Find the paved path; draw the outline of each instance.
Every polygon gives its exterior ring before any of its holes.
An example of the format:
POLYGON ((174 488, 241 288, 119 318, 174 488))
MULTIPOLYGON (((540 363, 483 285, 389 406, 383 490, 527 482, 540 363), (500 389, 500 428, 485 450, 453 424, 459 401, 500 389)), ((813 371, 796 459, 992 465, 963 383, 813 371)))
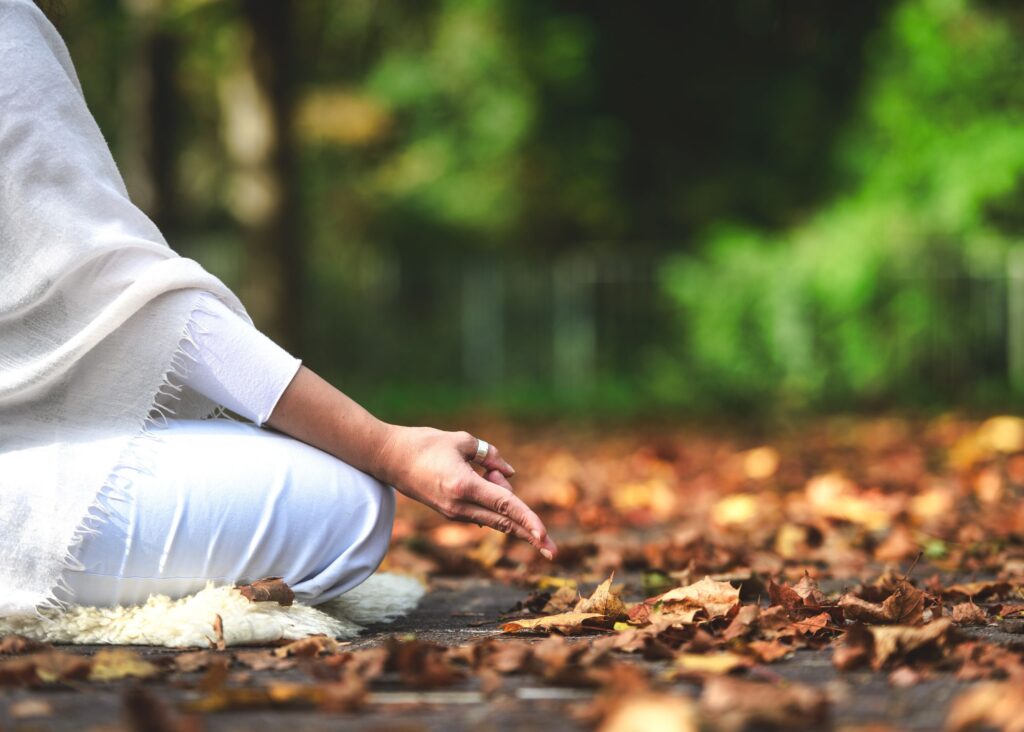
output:
MULTIPOLYGON (((498 696, 485 701, 474 678, 440 691, 412 692, 386 676, 374 685, 370 707, 352 715, 327 715, 307 710, 229 711, 204 717, 201 730, 298 730, 302 729, 429 730, 448 732, 455 730, 585 729, 572 710, 587 705, 594 693, 585 689, 545 687, 533 676, 508 676, 498 696)), ((945 675, 903 689, 892 686, 884 675, 869 672, 839 673, 832 666, 829 652, 799 651, 790 659, 754 671, 754 675, 787 679, 828 689, 834 701, 830 721, 835 727, 885 723, 901 729, 935 730, 942 727, 948 703, 968 685, 945 675)), ((414 613, 394 624, 374 627, 351 644, 354 649, 370 647, 393 635, 415 634, 417 638, 451 646, 497 634, 501 615, 525 596, 525 590, 485 580, 441 580, 414 613)), ((120 682, 104 685, 91 684, 36 690, 0 689, 0 730, 94 730, 130 729, 125 716, 125 696, 132 683, 120 682), (53 717, 13 721, 8 714, 11 704, 29 697, 46 699, 55 711, 53 717)), ((171 681, 144 684, 144 690, 172 709, 195 693, 171 681)), ((1024 649, 1024 636, 987 628, 978 632, 1005 645, 1024 649)), ((300 670, 254 673, 254 681, 265 679, 305 681, 309 678, 300 670)), ((680 693, 696 696, 697 687, 681 682, 676 687, 680 693)), ((169 653, 163 650, 138 649, 147 655, 169 653)), ((144 724, 135 728, 158 729, 144 724)))

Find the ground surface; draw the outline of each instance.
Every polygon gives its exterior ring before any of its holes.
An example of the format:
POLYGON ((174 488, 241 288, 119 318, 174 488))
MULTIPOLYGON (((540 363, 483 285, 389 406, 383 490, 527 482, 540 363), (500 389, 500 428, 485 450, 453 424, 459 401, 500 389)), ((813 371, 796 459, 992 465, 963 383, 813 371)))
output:
POLYGON ((103 648, 39 649, 0 639, 0 730, 80 730, 423 729, 737 730, 742 729, 1015 729, 1024 711, 1024 422, 1011 418, 983 422, 946 418, 929 423, 889 420, 835 422, 765 435, 713 437, 686 435, 504 435, 501 440, 520 445, 518 492, 544 516, 563 549, 557 564, 543 562, 529 548, 471 526, 448 524, 410 504, 402 506, 387 569, 420 575, 430 590, 414 613, 339 646, 325 640, 279 648, 210 650, 184 653, 142 647, 112 658, 103 648), (523 633, 502 626, 532 622, 541 626, 523 633), (90 656, 83 665, 65 651, 90 656))
MULTIPOLYGON (((405 687, 393 672, 379 679, 360 711, 328 715, 313 709, 230 709, 198 718, 174 715, 172 729, 238 730, 285 729, 436 730, 446 732, 459 729, 532 730, 540 727, 570 730, 593 728, 586 712, 601 692, 597 689, 550 685, 529 676, 506 676, 500 690, 484 696, 480 681, 472 677, 441 689, 419 691, 405 687)), ((788 659, 748 671, 755 678, 804 684, 825 690, 832 704, 826 724, 807 724, 804 729, 866 728, 874 724, 893 729, 931 730, 942 729, 951 701, 971 685, 947 673, 919 681, 909 688, 894 687, 885 674, 868 671, 838 672, 827 653, 800 649, 788 659)), ((524 597, 523 589, 483 579, 440 578, 415 612, 391 625, 376 626, 345 648, 364 649, 381 646, 390 638, 415 635, 418 639, 453 647, 490 637, 505 638, 499 628, 506 611, 524 597)), ((0 730, 159 729, 155 720, 133 718, 129 710, 131 695, 140 683, 129 679, 102 685, 72 682, 43 689, 7 689, 0 693, 0 730), (8 712, 26 699, 44 700, 52 711, 44 717, 14 719, 8 712)), ((154 682, 142 682, 142 686, 157 702, 146 701, 151 709, 175 708, 201 695, 191 687, 200 682, 203 671, 154 682)), ((246 683, 285 681, 308 682, 309 674, 301 668, 252 672, 246 683)), ((1024 649, 1024 635, 1006 631, 997 624, 970 632, 1007 647, 1024 649)), ((678 682, 664 685, 667 691, 694 698, 700 695, 698 683, 678 682)), ((656 675, 669 666, 668 662, 635 661, 656 675)), ((175 655, 168 651, 138 647, 142 657, 175 655)), ((100 647, 75 647, 74 652, 95 653, 100 647)), ((219 652, 226 656, 241 649, 219 652)))

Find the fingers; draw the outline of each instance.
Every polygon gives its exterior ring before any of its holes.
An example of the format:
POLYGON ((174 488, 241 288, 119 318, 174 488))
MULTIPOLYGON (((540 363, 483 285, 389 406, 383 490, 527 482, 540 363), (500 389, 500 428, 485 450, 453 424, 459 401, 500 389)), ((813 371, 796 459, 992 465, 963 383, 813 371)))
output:
POLYGON ((487 454, 480 460, 476 460, 477 448, 479 443, 478 439, 465 432, 457 433, 460 452, 470 461, 480 465, 486 470, 497 470, 507 477, 512 477, 515 473, 514 469, 500 454, 497 448, 493 445, 488 443, 487 454))
POLYGON ((520 527, 526 534, 523 538, 535 546, 546 558, 551 559, 558 553, 557 545, 548 537, 546 527, 536 514, 519 498, 511 491, 511 487, 501 472, 493 470, 486 473, 486 479, 474 475, 474 479, 465 494, 464 501, 470 504, 474 504, 488 512, 496 514, 510 521, 512 525, 520 527))
POLYGON ((497 447, 490 444, 487 455, 481 463, 482 467, 488 471, 497 471, 504 477, 512 477, 515 473, 514 468, 501 456, 497 447))
POLYGON ((465 504, 457 520, 488 527, 503 533, 511 534, 531 544, 536 544, 528 530, 508 517, 474 504, 465 504))

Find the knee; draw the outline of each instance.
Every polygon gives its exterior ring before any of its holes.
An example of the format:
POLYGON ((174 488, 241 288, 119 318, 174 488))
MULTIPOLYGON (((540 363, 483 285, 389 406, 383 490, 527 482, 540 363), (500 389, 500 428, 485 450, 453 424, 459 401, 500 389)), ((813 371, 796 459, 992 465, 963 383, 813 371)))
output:
POLYGON ((383 560, 390 544, 396 509, 396 501, 395 490, 391 487, 383 484, 372 478, 368 478, 369 488, 373 495, 367 500, 367 505, 373 507, 375 515, 367 516, 367 534, 364 538, 364 550, 365 560, 364 564, 367 568, 366 576, 372 573, 383 560))

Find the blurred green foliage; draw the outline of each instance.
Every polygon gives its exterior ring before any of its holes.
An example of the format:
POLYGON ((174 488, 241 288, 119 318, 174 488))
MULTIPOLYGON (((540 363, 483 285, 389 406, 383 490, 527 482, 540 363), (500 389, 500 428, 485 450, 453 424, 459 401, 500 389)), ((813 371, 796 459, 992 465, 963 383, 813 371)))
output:
MULTIPOLYGON (((854 119, 833 150, 835 163, 845 182, 841 190, 797 226, 780 233, 767 233, 732 223, 716 222, 703 239, 700 256, 678 256, 663 277, 666 286, 684 307, 682 322, 687 366, 669 386, 679 392, 691 378, 707 399, 746 404, 779 397, 787 404, 830 406, 933 398, 944 378, 977 375, 971 367, 988 341, 969 298, 993 296, 1022 232, 1024 155, 1024 49, 1012 14, 967 0, 907 0, 894 11, 868 53, 868 75, 854 119)), ((954 392, 965 399, 984 398, 985 380, 964 380, 954 392)), ((998 297, 991 308, 995 320, 1002 316, 998 297)), ((1007 354, 988 354, 998 363, 1007 354)))
MULTIPOLYGON (((509 407, 605 406, 615 411, 668 407, 830 407, 1003 399, 1013 392, 1009 263, 1024 222, 1024 85, 1020 10, 1009 0, 865 0, 847 4, 806 0, 702 0, 631 5, 615 0, 432 0, 414 3, 307 0, 293 3, 291 78, 297 160, 292 186, 301 202, 293 237, 301 245, 305 286, 290 305, 307 313, 298 342, 305 361, 387 413, 488 400, 509 407), (512 277, 492 279, 503 331, 491 339, 501 384, 477 384, 465 349, 475 308, 466 285, 488 261, 512 277), (560 264, 580 256, 608 259, 613 276, 621 260, 659 271, 615 293, 615 276, 558 284, 560 264), (587 388, 567 389, 557 370, 560 326, 594 362, 587 388), (598 345, 587 351, 591 325, 598 345)), ((171 72, 161 141, 173 166, 173 206, 156 201, 169 241, 235 286, 246 277, 246 196, 226 121, 247 61, 246 0, 68 0, 62 26, 94 111, 133 187, 146 188, 139 152, 149 127, 137 111, 143 66, 156 60, 171 72), (142 52, 156 33, 160 59, 142 52)))

